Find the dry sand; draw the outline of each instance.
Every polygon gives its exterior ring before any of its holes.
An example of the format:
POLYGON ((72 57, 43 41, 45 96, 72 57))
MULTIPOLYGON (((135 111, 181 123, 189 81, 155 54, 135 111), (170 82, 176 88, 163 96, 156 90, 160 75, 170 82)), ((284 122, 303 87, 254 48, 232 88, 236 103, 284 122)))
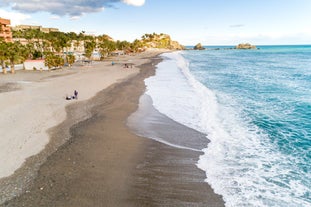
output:
POLYGON ((139 96, 144 90, 143 80, 153 73, 152 69, 159 58, 153 58, 159 51, 116 60, 117 65, 111 66, 111 62, 97 64, 87 68, 79 68, 55 72, 54 74, 30 76, 24 72, 18 72, 15 76, 6 77, 1 91, 10 90, 14 91, 0 93, 0 98, 1 108, 1 116, 5 115, 1 122, 1 132, 6 133, 0 139, 1 155, 1 175, 6 177, 0 180, 0 203, 10 198, 15 199, 5 202, 2 206, 164 206, 224 206, 221 197, 213 193, 212 189, 204 182, 204 173, 194 166, 199 154, 176 149, 147 139, 138 137, 129 131, 126 125, 126 120, 129 115, 136 110, 139 96), (64 101, 65 93, 72 93, 75 88, 79 91, 79 100, 64 101), (134 68, 123 69, 124 62, 134 63, 134 68), (177 160, 174 165, 170 164, 167 159, 177 160), (136 66, 145 63, 140 71, 136 66))

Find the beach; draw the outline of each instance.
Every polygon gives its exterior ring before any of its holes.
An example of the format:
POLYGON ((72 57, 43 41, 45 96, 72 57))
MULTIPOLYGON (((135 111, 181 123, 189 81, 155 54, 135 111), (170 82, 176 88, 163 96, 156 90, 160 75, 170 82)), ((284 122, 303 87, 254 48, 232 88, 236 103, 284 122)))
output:
MULTIPOLYGON (((205 176, 204 172, 195 167, 201 152, 176 148, 150 139, 138 136, 127 127, 127 118, 138 109, 139 99, 145 90, 144 79, 154 74, 155 65, 162 60, 157 55, 163 52, 156 50, 134 56, 115 57, 113 65, 108 61, 61 71, 47 72, 33 72, 29 73, 22 71, 12 75, 5 76, 0 85, 1 120, 1 130, 5 136, 1 137, 1 156, 0 187, 0 203, 4 206, 225 206, 220 196, 215 194, 208 184, 204 182, 205 176), (72 95, 74 90, 79 91, 78 100, 65 100, 65 95, 72 95), (125 63, 134 67, 124 68, 125 63)), ((188 136, 200 136, 199 132, 187 128, 165 117, 163 121, 171 124, 154 130, 166 131, 173 137, 186 130, 188 136)))

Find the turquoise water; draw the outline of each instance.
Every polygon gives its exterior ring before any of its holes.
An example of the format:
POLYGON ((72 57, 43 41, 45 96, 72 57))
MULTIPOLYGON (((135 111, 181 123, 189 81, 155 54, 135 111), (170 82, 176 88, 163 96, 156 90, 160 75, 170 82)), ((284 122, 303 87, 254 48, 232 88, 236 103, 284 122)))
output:
POLYGON ((211 141, 208 146, 201 146, 204 153, 199 159, 198 166, 206 172, 206 181, 212 186, 216 193, 223 195, 226 206, 311 206, 311 81, 311 46, 259 46, 260 50, 219 50, 187 51, 164 54, 165 61, 159 64, 156 76, 146 80, 147 89, 146 93, 152 97, 154 106, 161 112, 181 123, 207 134, 207 138, 211 141))
POLYGON ((233 97, 243 109, 244 115, 249 117, 253 123, 268 134, 271 142, 276 144, 276 145, 282 153, 288 153, 297 157, 297 158, 310 161, 311 157, 311 60, 311 46, 262 46, 260 50, 250 51, 233 50, 231 51, 205 51, 198 55, 192 52, 183 55, 191 61, 190 70, 197 79, 211 90, 215 91, 219 91, 233 97))

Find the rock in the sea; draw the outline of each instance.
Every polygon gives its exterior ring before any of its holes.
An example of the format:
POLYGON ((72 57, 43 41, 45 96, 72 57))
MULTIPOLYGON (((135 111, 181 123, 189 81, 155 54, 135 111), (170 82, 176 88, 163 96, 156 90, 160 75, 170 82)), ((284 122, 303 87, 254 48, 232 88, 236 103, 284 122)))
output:
POLYGON ((252 45, 248 43, 242 43, 238 45, 234 48, 237 49, 257 49, 255 45, 252 45))
POLYGON ((196 50, 204 50, 205 48, 200 44, 202 43, 197 43, 199 44, 195 45, 193 49, 196 50))

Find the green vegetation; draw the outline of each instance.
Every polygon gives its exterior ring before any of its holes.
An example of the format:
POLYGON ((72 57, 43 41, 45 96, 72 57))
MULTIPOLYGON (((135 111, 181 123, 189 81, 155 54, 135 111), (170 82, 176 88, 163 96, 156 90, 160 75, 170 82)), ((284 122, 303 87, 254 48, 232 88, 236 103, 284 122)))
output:
POLYGON ((142 41, 141 41, 144 46, 154 48, 172 49, 179 50, 184 49, 184 47, 177 42, 176 41, 172 41, 169 35, 161 33, 162 34, 158 34, 155 33, 151 34, 146 34, 142 36, 142 41))
POLYGON ((50 53, 45 56, 45 64, 49 69, 54 68, 61 68, 64 64, 64 59, 59 55, 51 53, 50 53))
POLYGON ((10 43, 0 39, 0 66, 2 67, 4 75, 6 72, 6 66, 10 65, 12 74, 14 71, 14 65, 20 63, 21 63, 27 59, 40 59, 44 58, 46 63, 45 63, 48 68, 59 68, 66 64, 70 66, 76 61, 74 53, 79 52, 84 55, 87 59, 91 59, 93 51, 97 51, 101 53, 102 58, 108 57, 114 50, 121 50, 127 53, 134 53, 143 51, 147 48, 156 48, 179 49, 175 47, 177 43, 171 40, 169 35, 152 33, 154 34, 146 34, 142 36, 142 40, 135 39, 132 43, 125 41, 115 41, 107 35, 94 36, 90 35, 86 35, 84 31, 77 34, 73 32, 66 33, 62 32, 55 32, 45 33, 37 29, 27 29, 25 30, 12 31, 14 42, 10 43))
POLYGON ((4 74, 6 74, 6 66, 9 65, 10 65, 11 69, 11 73, 15 73, 15 70, 14 65, 18 63, 22 62, 28 58, 30 54, 32 48, 31 47, 22 45, 20 42, 7 42, 1 41, 0 44, 0 61, 2 69, 4 74))
POLYGON ((75 56, 70 54, 68 56, 67 54, 66 60, 69 66, 71 67, 75 61, 75 56))

